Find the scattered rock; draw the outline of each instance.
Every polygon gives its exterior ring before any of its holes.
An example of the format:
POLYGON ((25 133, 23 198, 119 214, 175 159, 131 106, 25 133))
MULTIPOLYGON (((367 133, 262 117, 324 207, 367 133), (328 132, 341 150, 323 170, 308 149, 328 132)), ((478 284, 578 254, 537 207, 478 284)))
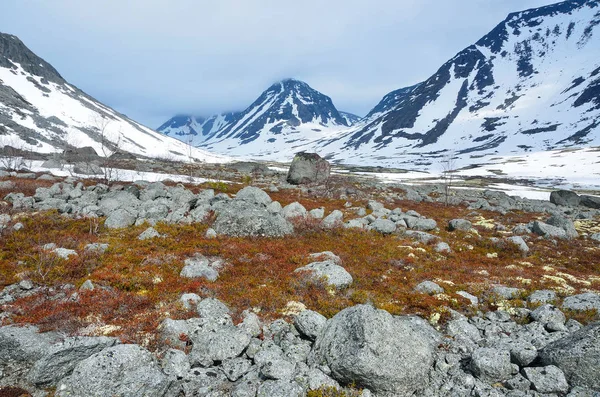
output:
POLYGON ((594 196, 585 195, 581 195, 580 198, 580 205, 590 208, 596 209, 600 209, 600 197, 594 196))
POLYGON ((476 306, 479 304, 479 301, 477 297, 465 291, 459 291, 455 293, 467 299, 471 302, 471 305, 476 306))
POLYGON ((281 237, 292 233, 293 229, 292 224, 280 215, 269 212, 265 206, 249 205, 240 200, 235 200, 230 204, 218 211, 217 218, 215 222, 212 226, 216 233, 233 236, 281 237))
POLYGON ((334 261, 328 260, 320 262, 314 262, 295 270, 295 272, 308 272, 312 274, 312 278, 319 280, 323 279, 328 285, 338 289, 346 288, 352 284, 353 280, 352 276, 342 267, 336 264, 334 261))
POLYGON ((294 202, 286 206, 281 210, 281 214, 284 218, 289 219, 297 218, 302 217, 302 218, 307 216, 307 211, 304 206, 297 202, 294 202))
POLYGON ((571 239, 576 238, 579 236, 578 232, 576 231, 574 223, 569 219, 565 217, 557 215, 552 216, 545 222, 550 225, 562 228, 565 231, 567 238, 571 239))
POLYGON ((424 281, 420 283, 415 287, 415 291, 426 294, 431 295, 441 294, 444 293, 444 289, 434 282, 430 281, 424 281))
POLYGON ((448 253, 452 252, 452 251, 449 245, 445 242, 440 242, 436 244, 434 248, 434 251, 440 253, 448 253))
POLYGON ((82 291, 92 291, 96 288, 95 287, 91 280, 86 280, 80 287, 79 290, 82 291))
POLYGON ((53 252, 59 257, 63 259, 67 260, 72 256, 78 256, 77 252, 74 250, 63 248, 55 248, 51 251, 53 252))
POLYGON ((454 219, 450 221, 449 220, 448 230, 451 231, 461 230, 462 231, 468 231, 472 228, 472 224, 470 221, 463 219, 454 219))
POLYGON ((104 226, 111 229, 116 229, 128 227, 133 225, 136 221, 137 217, 124 209, 116 209, 115 211, 110 213, 110 214, 105 221, 104 226))
POLYGON ((143 232, 138 236, 138 240, 146 240, 155 238, 160 237, 162 237, 162 235, 152 227, 149 227, 143 232))
POLYGON ((331 228, 339 226, 341 226, 343 222, 343 214, 342 212, 338 210, 334 210, 326 217, 322 220, 322 225, 327 228, 331 228))
POLYGON ((217 233, 216 232, 213 228, 208 228, 205 234, 205 237, 208 239, 213 239, 217 237, 217 233))
POLYGON ((179 299, 185 309, 188 310, 196 309, 197 308, 197 304, 202 300, 201 297, 194 293, 184 293, 179 299))
POLYGON ((180 277, 191 278, 204 278, 210 281, 216 281, 219 276, 219 270, 222 265, 222 261, 218 260, 212 260, 201 255, 198 254, 193 257, 189 258, 184 261, 184 266, 180 273, 180 277))
POLYGON ((519 250, 523 255, 527 255, 529 253, 530 249, 527 244, 523 239, 521 236, 510 236, 505 239, 505 241, 517 246, 519 250))
POLYGON ((540 221, 534 221, 532 225, 532 231, 537 234, 546 238, 553 238, 566 239, 568 238, 567 234, 565 230, 559 227, 553 226, 540 221))
POLYGON ((267 205, 273 201, 268 194, 262 190, 256 187, 251 186, 247 186, 239 191, 236 195, 235 200, 240 200, 248 202, 254 204, 258 204, 267 205))
POLYGON ((391 234, 395 232, 396 230, 396 224, 390 220, 386 219, 377 219, 369 225, 372 229, 382 234, 391 234))

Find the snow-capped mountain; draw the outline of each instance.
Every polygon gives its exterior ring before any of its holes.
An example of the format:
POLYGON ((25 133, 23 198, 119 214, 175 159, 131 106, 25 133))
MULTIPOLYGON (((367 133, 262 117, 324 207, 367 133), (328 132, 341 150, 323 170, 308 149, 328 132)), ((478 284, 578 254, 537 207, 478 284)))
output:
POLYGON ((150 129, 128 118, 96 100, 68 82, 49 64, 29 50, 16 36, 0 33, 0 147, 8 145, 21 149, 39 153, 61 152, 67 148, 92 146, 100 156, 112 154, 117 150, 149 158, 166 158, 188 161, 190 155, 194 158, 205 161, 214 162, 223 161, 224 157, 213 155, 203 150, 192 148, 177 139, 171 138, 150 129))
POLYGON ((495 155, 547 150, 582 145, 600 145, 600 24, 600 2, 596 0, 573 0, 511 14, 488 34, 453 57, 426 81, 390 93, 355 127, 337 137, 319 142, 319 150, 343 161, 389 165, 414 164, 416 157, 425 166, 436 160, 421 160, 425 157, 440 158, 452 151, 464 159, 495 155))
POLYGON ((234 155, 242 155, 251 157, 288 160, 298 147, 310 146, 315 141, 332 136, 340 130, 349 128, 349 122, 335 107, 329 97, 315 90, 305 83, 294 79, 287 79, 274 84, 261 94, 258 99, 242 112, 237 115, 230 123, 208 138, 201 146, 212 151, 234 155))
POLYGON ((214 115, 207 118, 198 116, 184 115, 178 115, 170 119, 156 129, 162 133, 168 135, 195 146, 202 144, 205 140, 213 135, 232 121, 238 115, 238 111, 214 115))

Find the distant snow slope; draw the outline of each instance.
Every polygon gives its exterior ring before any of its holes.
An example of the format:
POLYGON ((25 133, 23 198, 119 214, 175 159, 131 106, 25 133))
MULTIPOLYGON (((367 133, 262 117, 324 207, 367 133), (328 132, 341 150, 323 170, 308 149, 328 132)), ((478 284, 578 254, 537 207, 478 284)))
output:
POLYGON ((207 118, 197 116, 185 115, 178 115, 172 118, 156 129, 164 134, 178 139, 186 143, 190 143, 195 146, 199 145, 231 122, 239 113, 237 112, 232 112, 214 115, 207 118))
POLYGON ((52 66, 34 54, 16 36, 0 33, 0 146, 6 145, 41 153, 49 153, 61 151, 68 147, 92 146, 99 155, 110 154, 114 150, 103 150, 102 136, 123 151, 150 158, 163 158, 179 160, 188 160, 190 154, 196 159, 209 162, 218 162, 227 160, 222 156, 215 155, 193 147, 190 153, 186 144, 176 139, 168 137, 139 124, 98 101, 66 82, 52 66))
POLYGON ((516 154, 576 146, 600 145, 600 3, 596 0, 576 0, 511 14, 500 24, 475 44, 468 47, 447 62, 425 82, 390 93, 369 113, 361 124, 328 141, 322 140, 318 146, 320 151, 343 161, 384 165, 429 167, 449 153, 454 153, 465 163, 483 156, 516 154))

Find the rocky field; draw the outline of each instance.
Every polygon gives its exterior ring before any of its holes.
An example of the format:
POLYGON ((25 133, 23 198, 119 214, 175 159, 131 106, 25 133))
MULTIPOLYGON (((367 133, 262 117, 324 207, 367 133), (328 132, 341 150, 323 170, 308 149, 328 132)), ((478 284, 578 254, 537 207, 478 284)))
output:
POLYGON ((350 175, 329 176, 329 168, 306 157, 298 160, 288 176, 249 163, 206 172, 223 179, 196 185, 167 182, 102 183, 92 179, 0 171, 0 391, 0 396, 401 396, 598 396, 600 392, 600 198, 567 191, 553 191, 550 201, 520 199, 493 190, 447 189, 442 183, 418 186, 386 184, 350 175))

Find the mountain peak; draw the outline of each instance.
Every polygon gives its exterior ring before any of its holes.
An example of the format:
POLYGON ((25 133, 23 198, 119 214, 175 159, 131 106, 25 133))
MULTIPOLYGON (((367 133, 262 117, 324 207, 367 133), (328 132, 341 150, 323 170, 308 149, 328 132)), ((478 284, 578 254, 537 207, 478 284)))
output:
POLYGON ((48 81, 60 84, 66 82, 54 67, 35 54, 16 36, 0 32, 0 67, 11 69, 15 69, 17 64, 21 66, 25 72, 45 79, 48 81))

